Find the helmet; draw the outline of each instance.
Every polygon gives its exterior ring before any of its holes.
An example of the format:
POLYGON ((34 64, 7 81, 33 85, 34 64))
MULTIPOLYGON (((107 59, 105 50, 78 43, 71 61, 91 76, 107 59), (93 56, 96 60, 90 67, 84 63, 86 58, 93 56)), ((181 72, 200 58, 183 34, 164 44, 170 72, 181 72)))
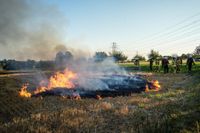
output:
POLYGON ((166 56, 164 56, 164 59, 168 59, 168 57, 166 56))

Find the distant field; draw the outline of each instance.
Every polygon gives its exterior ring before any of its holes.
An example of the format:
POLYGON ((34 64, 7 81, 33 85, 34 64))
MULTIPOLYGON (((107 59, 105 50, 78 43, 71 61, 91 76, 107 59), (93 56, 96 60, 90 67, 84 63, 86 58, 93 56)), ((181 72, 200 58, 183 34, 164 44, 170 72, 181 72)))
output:
MULTIPOLYGON (((140 63, 140 70, 137 70, 136 66, 132 63, 119 63, 119 67, 120 65, 121 67, 126 69, 126 70, 134 72, 139 71, 141 71, 150 72, 149 63, 150 62, 142 61, 140 63)), ((187 73, 187 70, 186 61, 183 61, 183 63, 180 68, 181 69, 180 73, 187 73)), ((200 62, 195 62, 195 65, 193 65, 193 72, 195 72, 200 71, 200 62)), ((173 67, 171 64, 171 62, 170 62, 169 66, 169 70, 172 74, 174 72, 173 67)), ((157 72, 159 71, 154 71, 156 70, 156 66, 154 63, 153 68, 153 72, 157 72)), ((159 66, 160 70, 159 73, 160 71, 162 74, 163 70, 161 67, 161 65, 159 66)))

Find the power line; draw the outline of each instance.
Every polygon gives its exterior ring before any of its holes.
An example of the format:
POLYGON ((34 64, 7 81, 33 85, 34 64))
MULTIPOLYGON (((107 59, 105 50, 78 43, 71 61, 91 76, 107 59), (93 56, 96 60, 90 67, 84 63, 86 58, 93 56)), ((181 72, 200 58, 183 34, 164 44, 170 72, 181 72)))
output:
MULTIPOLYGON (((178 37, 181 37, 188 34, 196 33, 194 32, 199 30, 198 29, 194 31, 193 28, 194 29, 199 28, 199 25, 196 26, 195 24, 200 24, 197 22, 200 22, 200 19, 193 21, 192 22, 177 29, 170 32, 167 33, 169 34, 165 33, 168 37, 164 39, 171 40, 170 39, 175 39, 174 41, 178 41, 177 40, 177 38, 178 37), (184 33, 184 31, 186 31, 190 30, 191 28, 193 31, 184 33), (174 34, 177 33, 179 31, 183 31, 183 33, 178 34, 174 34), (178 36, 176 37, 173 36, 178 36), (181 34, 182 36, 180 36, 181 34)), ((157 42, 155 46, 155 44, 147 46, 149 47, 156 47, 154 46, 158 47, 158 46, 162 41, 163 43, 162 39, 161 42, 160 40, 158 44, 157 42)), ((145 48, 146 46, 142 46, 144 47, 139 47, 141 48, 145 48)), ((161 45, 166 44, 166 42, 165 42, 161 45)), ((169 42, 173 42, 173 41, 173 40, 171 41, 167 41, 169 42)), ((139 46, 141 45, 140 43, 139 46)), ((163 40, 165 41, 167 40, 163 40)))
MULTIPOLYGON (((182 32, 187 31, 192 29, 192 31, 194 27, 195 29, 200 27, 197 26, 200 26, 200 25, 195 26, 197 25, 193 25, 197 22, 200 22, 200 18, 199 20, 194 21, 191 23, 187 25, 185 25, 180 28, 173 30, 175 31, 168 32, 168 34, 166 33, 162 35, 163 37, 165 34, 165 38, 167 35, 167 38, 164 39, 170 39, 171 36, 177 35, 178 32, 182 31, 182 32)), ((156 38, 157 40, 161 38, 156 38)), ((149 46, 153 46, 155 45, 151 45, 149 46)), ((183 33, 179 33, 181 34, 183 33)))
MULTIPOLYGON (((168 44, 176 42, 187 38, 195 37, 197 37, 195 36, 200 34, 199 30, 200 32, 200 28, 197 29, 189 32, 184 33, 174 37, 168 38, 166 38, 167 40, 160 41, 156 43, 152 44, 154 45, 149 45, 152 47, 156 47, 165 46, 163 45, 168 44), (197 34, 194 33, 198 32, 197 33, 197 34)), ((143 48, 145 47, 141 47, 139 48, 143 48)))
MULTIPOLYGON (((177 26, 182 24, 186 22, 192 18, 193 18, 200 15, 200 13, 196 13, 198 14, 193 15, 189 17, 188 17, 180 22, 165 29, 164 34, 163 32, 159 32, 155 34, 154 35, 149 37, 149 38, 153 38, 151 37, 155 38, 150 40, 152 41, 157 39, 161 39, 157 37, 160 37, 158 36, 163 37, 161 36, 166 37, 166 36, 168 37, 164 39, 171 40, 169 41, 167 43, 165 42, 161 45, 158 46, 158 44, 161 44, 159 43, 163 41, 162 40, 156 45, 155 44, 153 45, 148 46, 148 47, 153 46, 159 47, 164 45, 163 44, 173 44, 175 43, 176 45, 176 42, 181 40, 183 39, 179 39, 179 38, 184 36, 187 35, 188 35, 186 38, 190 37, 189 38, 194 37, 194 35, 190 35, 190 34, 194 33, 200 29, 198 26, 200 25, 195 26, 197 25, 195 24, 199 24, 200 20, 200 19, 198 19, 188 23, 188 24, 182 26, 177 28, 177 26), (189 31, 187 30, 191 30, 193 31, 187 32, 184 33, 184 31, 189 31), (183 33, 177 35, 181 30, 183 33), (199 28, 196 30, 192 30, 194 29, 199 28), (173 37, 176 36, 177 36, 177 37, 173 37), (172 31, 171 29, 172 27, 172 31), (182 36, 180 36, 181 34, 182 36), (172 40, 170 39, 174 39, 172 40), (167 31, 169 32, 166 32, 167 31), (178 37, 178 40, 177 38, 178 37)), ((146 48, 144 47, 148 48, 145 46, 139 48, 146 48)), ((142 44, 140 43, 142 42, 138 43, 140 45, 142 44)), ((182 38, 185 39, 185 38, 186 37, 182 38)), ((146 41, 141 41, 143 42, 144 42, 146 41)), ((185 42, 184 40, 183 42, 185 42)), ((164 48, 166 48, 165 46, 164 48)))
POLYGON ((194 21, 191 23, 183 26, 170 32, 168 32, 153 40, 151 40, 151 42, 155 40, 157 40, 163 37, 166 37, 164 38, 168 37, 169 39, 169 37, 177 34, 178 33, 190 30, 194 28, 195 28, 195 29, 199 27, 197 26, 200 26, 198 22, 200 22, 200 19, 196 21, 194 21), (194 25, 197 24, 199 25, 194 25))
MULTIPOLYGON (((195 45, 194 41, 197 41, 196 44, 199 40, 200 42, 200 39, 191 39, 193 40, 184 41, 176 43, 173 44, 182 44, 180 45, 176 45, 176 49, 179 47, 183 48, 181 49, 191 47, 193 46, 189 44, 191 44, 191 43, 195 45)), ((173 47, 169 46, 171 47, 165 48, 161 48, 161 50, 163 49, 167 50, 165 49, 169 50, 173 50, 175 48, 173 47)), ((177 51, 178 51, 178 50, 177 49, 177 51)))
MULTIPOLYGON (((188 21, 189 20, 190 20, 195 17, 200 15, 200 12, 195 14, 191 16, 190 16, 179 22, 173 25, 166 28, 161 31, 146 37, 147 39, 146 40, 148 40, 148 38, 154 38, 157 36, 163 33, 163 30, 165 32, 170 30, 177 26, 182 24, 188 21), (154 37, 154 36, 155 36, 155 37, 154 37)), ((145 39, 143 39, 144 40, 145 42, 145 39)), ((143 41, 142 40, 142 42, 143 42, 143 41)))

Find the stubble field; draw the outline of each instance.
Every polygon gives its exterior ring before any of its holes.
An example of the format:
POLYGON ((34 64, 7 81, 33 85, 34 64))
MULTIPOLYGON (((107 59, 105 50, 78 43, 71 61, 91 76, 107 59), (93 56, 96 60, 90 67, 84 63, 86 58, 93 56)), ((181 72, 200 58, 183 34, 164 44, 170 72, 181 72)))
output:
POLYGON ((82 100, 68 99, 63 97, 55 96, 38 97, 28 98, 19 97, 18 92, 20 89, 22 84, 27 81, 31 84, 38 81, 34 78, 35 72, 27 73, 9 73, 5 72, 0 75, 0 131, 3 132, 76 132, 198 132, 200 128, 200 73, 196 72, 191 74, 183 73, 176 74, 172 73, 167 74, 157 73, 147 73, 142 75, 149 80, 158 79, 162 87, 159 92, 145 92, 138 94, 132 94, 129 96, 107 97, 100 100, 90 98, 80 99, 82 100))

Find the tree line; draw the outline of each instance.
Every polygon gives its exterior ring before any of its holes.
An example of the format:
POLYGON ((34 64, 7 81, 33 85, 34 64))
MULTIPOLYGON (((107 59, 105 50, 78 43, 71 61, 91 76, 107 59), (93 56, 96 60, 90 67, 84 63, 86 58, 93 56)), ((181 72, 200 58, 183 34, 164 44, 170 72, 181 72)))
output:
MULTIPOLYGON (((66 64, 69 64, 74 60, 73 55, 70 51, 65 51, 67 52, 58 52, 54 60, 46 61, 41 61, 29 60, 25 61, 7 60, 5 59, 0 61, 0 71, 1 69, 6 70, 18 70, 23 69, 21 70, 28 69, 42 69, 47 70, 58 69, 62 69, 66 67, 66 64)), ((101 51, 95 52, 95 53, 92 58, 88 59, 88 61, 101 62, 110 57, 116 62, 128 62, 128 58, 122 51, 117 50, 113 50, 112 52, 107 53, 103 51, 101 51)), ((159 60, 157 59, 162 59, 162 55, 157 51, 153 50, 152 49, 148 55, 148 59, 159 60)), ((144 56, 137 54, 129 61, 129 62, 132 61, 132 62, 136 60, 143 61, 147 61, 147 60, 144 56)), ((199 59, 200 61, 200 45, 198 46, 197 46, 193 54, 193 58, 199 59)), ((183 54, 179 57, 184 60, 188 58, 188 56, 187 54, 183 54)), ((173 58, 173 54, 172 56, 168 56, 168 59, 172 59, 173 58)))
MULTIPOLYGON (((111 52, 107 54, 107 53, 103 51, 95 52, 95 55, 92 57, 96 60, 94 61, 100 62, 107 58, 107 57, 111 57, 115 60, 113 61, 120 62, 126 62, 138 60, 141 61, 148 61, 150 59, 156 60, 157 59, 162 59, 163 56, 160 53, 159 55, 159 51, 156 51, 152 49, 148 55, 148 59, 147 60, 144 56, 137 54, 130 60, 128 61, 127 59, 129 58, 121 51, 119 51, 111 52)), ((193 54, 192 53, 193 58, 198 59, 200 59, 200 46, 197 46, 193 54)), ((189 54, 182 53, 179 57, 184 60, 187 59, 189 54)), ((169 55, 167 56, 170 61, 174 56, 179 56, 177 55, 169 55)))

